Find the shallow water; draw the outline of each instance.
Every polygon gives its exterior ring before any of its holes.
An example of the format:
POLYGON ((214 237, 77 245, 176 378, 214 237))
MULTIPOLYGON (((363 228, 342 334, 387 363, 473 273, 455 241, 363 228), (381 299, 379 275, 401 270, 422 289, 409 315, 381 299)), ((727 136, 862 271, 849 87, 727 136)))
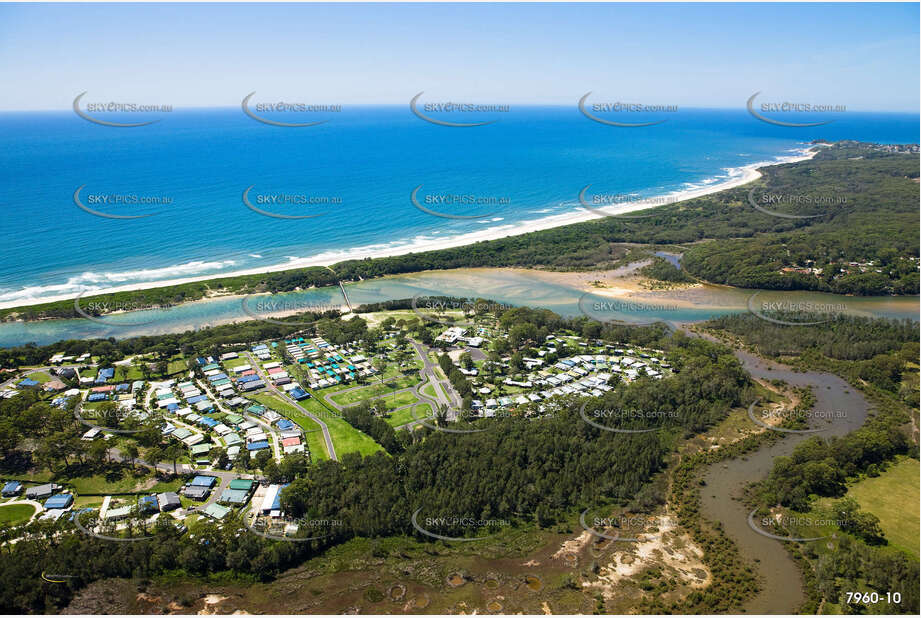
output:
MULTIPOLYGON (((717 286, 644 294, 645 299, 620 301, 594 293, 583 292, 584 283, 575 277, 520 269, 482 269, 431 271, 395 276, 344 284, 352 306, 429 294, 489 299, 506 305, 543 307, 568 317, 584 314, 603 321, 652 322, 659 320, 682 322, 699 321, 726 314, 747 311, 748 301, 755 291, 717 286)), ((63 339, 118 338, 179 332, 222 324, 282 314, 265 304, 301 311, 338 308, 346 304, 338 285, 290 293, 218 298, 188 303, 168 308, 113 314, 91 320, 85 318, 31 322, 9 322, 0 324, 0 346, 9 347, 32 342, 43 346, 63 339)), ((756 300, 845 304, 849 314, 884 317, 918 319, 918 297, 848 297, 826 294, 794 292, 763 292, 756 300)))

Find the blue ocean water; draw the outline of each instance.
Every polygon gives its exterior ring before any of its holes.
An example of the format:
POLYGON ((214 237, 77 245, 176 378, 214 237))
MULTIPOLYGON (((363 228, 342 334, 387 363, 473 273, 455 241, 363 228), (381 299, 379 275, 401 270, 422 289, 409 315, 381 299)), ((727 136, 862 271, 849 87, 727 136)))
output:
POLYGON ((849 112, 822 127, 790 128, 763 123, 741 110, 681 110, 661 125, 639 128, 612 127, 593 122, 573 107, 513 107, 487 126, 463 128, 438 126, 419 119, 406 106, 346 107, 322 125, 288 129, 255 122, 238 108, 176 111, 154 115, 160 122, 135 129, 94 125, 71 112, 0 113, 0 215, 0 303, 26 301, 136 283, 259 269, 319 256, 326 263, 361 257, 381 248, 413 246, 476 232, 504 235, 518 232, 522 222, 580 211, 578 192, 591 183, 591 194, 657 196, 726 180, 742 166, 792 155, 812 139, 916 142, 919 128, 917 115, 849 112), (162 204, 102 203, 100 195, 167 198, 162 204), (241 195, 250 186, 250 205, 280 215, 322 214, 314 218, 288 219, 263 216, 245 205, 241 195), (75 205, 74 193, 81 186, 80 203, 101 213, 118 215, 155 214, 146 218, 116 219, 94 216, 75 205), (432 216, 413 205, 409 194, 420 185, 419 200, 431 210, 476 218, 455 219, 432 216), (264 200, 283 195, 296 202, 306 198, 320 203, 273 204, 264 200), (437 204, 437 196, 460 196, 467 204, 437 204))

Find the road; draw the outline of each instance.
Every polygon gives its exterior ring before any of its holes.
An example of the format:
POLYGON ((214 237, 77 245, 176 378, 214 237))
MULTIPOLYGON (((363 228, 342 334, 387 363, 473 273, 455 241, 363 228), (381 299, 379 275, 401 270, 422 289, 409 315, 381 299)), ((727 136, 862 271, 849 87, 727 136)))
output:
POLYGON ((420 371, 423 381, 417 394, 428 402, 432 402, 430 397, 421 394, 421 388, 427 382, 431 383, 438 404, 432 407, 434 411, 440 406, 447 407, 447 420, 454 421, 457 416, 457 411, 463 406, 459 396, 455 391, 447 379, 439 379, 437 372, 441 368, 430 359, 428 354, 431 349, 415 340, 409 339, 411 344, 423 362, 423 367, 420 371))
MULTIPOLYGON (((79 367, 84 365, 56 365, 54 366, 45 366, 33 368, 23 371, 20 375, 12 374, 14 375, 1 383, 0 384, 0 388, 5 388, 27 377, 32 374, 44 371, 50 374, 50 370, 54 369, 73 368, 79 379, 79 367)), ((52 376, 53 379, 60 379, 56 376, 52 376)), ((88 365, 92 367, 96 365, 88 365)))
MULTIPOLYGON (((189 473, 197 475, 201 475, 218 477, 220 480, 219 488, 214 489, 209 496, 208 500, 195 507, 199 510, 217 501, 223 488, 227 488, 231 480, 238 478, 255 478, 254 475, 247 475, 229 471, 219 470, 211 470, 207 469, 201 470, 195 469, 187 464, 177 464, 177 470, 181 473, 189 473)), ((173 467, 172 463, 164 462, 153 464, 141 459, 136 459, 133 463, 149 468, 169 474, 173 474, 173 467)), ((129 460, 123 456, 117 448, 111 448, 108 452, 109 458, 114 461, 125 462, 129 462, 129 460)))
POLYGON ((324 421, 311 412, 300 406, 298 402, 290 397, 286 393, 274 386, 258 362, 253 358, 249 351, 243 353, 248 360, 250 365, 255 369, 260 377, 266 385, 266 389, 272 391, 285 401, 293 406, 302 413, 316 422, 321 428, 328 453, 331 460, 338 461, 338 460, 328 427, 324 421))

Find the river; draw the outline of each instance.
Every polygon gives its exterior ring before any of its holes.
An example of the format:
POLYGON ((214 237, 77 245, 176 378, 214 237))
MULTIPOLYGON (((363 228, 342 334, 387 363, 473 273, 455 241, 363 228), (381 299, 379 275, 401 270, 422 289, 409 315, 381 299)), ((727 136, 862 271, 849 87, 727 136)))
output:
POLYGON ((832 420, 814 421, 809 428, 824 427, 824 431, 808 434, 789 434, 782 440, 741 457, 709 465, 703 474, 706 484, 701 493, 702 514, 709 520, 721 522, 726 533, 737 545, 743 557, 758 557, 758 562, 753 565, 761 577, 762 591, 744 607, 748 614, 790 614, 795 612, 805 599, 800 571, 781 542, 755 532, 748 524, 749 509, 737 499, 745 486, 765 478, 770 473, 775 457, 790 455, 797 444, 815 435, 825 437, 840 436, 859 428, 867 418, 869 405, 861 393, 837 376, 821 372, 796 372, 783 365, 738 350, 734 353, 753 377, 766 380, 779 379, 798 387, 811 387, 816 398, 813 411, 843 411, 845 416, 832 420))
MULTIPOLYGON (((748 311, 753 291, 714 285, 672 290, 630 292, 628 296, 619 296, 609 288, 595 288, 588 284, 598 273, 556 273, 523 269, 466 268, 446 271, 430 271, 345 283, 344 287, 352 305, 410 298, 416 295, 437 295, 484 298, 508 305, 547 308, 570 318, 583 313, 597 319, 642 323, 658 320, 693 322, 731 313, 748 311)), ((158 335, 253 319, 253 314, 264 317, 282 314, 264 306, 274 303, 277 307, 304 311, 316 308, 326 310, 345 306, 345 299, 338 285, 300 291, 267 295, 221 297, 186 303, 163 309, 151 309, 111 314, 94 319, 82 318, 0 323, 0 347, 10 347, 32 342, 42 346, 64 339, 114 338, 120 339, 143 335, 158 335)), ((767 301, 845 306, 848 314, 881 317, 918 319, 919 297, 854 297, 806 292, 771 292, 759 293, 758 303, 767 301)))

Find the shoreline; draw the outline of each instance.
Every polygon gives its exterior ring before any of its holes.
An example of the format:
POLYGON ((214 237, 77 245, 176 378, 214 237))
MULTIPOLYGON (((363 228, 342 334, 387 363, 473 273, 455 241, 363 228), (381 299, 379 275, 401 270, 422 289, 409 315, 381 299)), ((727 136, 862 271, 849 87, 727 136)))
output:
MULTIPOLYGON (((89 296, 153 289, 233 277, 286 271, 309 267, 328 267, 341 261, 370 258, 375 259, 461 247, 484 241, 494 240, 605 218, 578 205, 572 213, 552 215, 529 221, 495 226, 485 230, 461 234, 450 238, 425 241, 375 250, 371 247, 331 251, 309 257, 293 259, 285 263, 224 273, 160 280, 108 287, 82 292, 89 296)), ((773 161, 763 161, 736 168, 723 168, 731 175, 726 180, 705 186, 650 197, 618 208, 613 214, 621 214, 668 205, 736 188, 762 178, 761 168, 803 161, 813 158, 820 149, 816 146, 809 146, 796 154, 778 157, 773 161)), ((69 293, 37 299, 0 301, 0 311, 75 299, 80 293, 69 293)), ((199 300, 221 298, 228 295, 216 294, 199 300)))

